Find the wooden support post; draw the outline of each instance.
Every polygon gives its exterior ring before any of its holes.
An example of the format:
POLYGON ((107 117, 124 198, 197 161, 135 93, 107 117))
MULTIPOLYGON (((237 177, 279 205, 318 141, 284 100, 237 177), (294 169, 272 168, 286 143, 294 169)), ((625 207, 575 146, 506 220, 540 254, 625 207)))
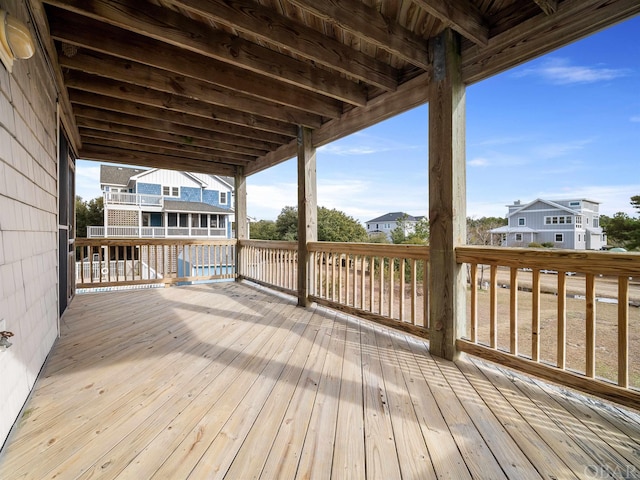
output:
POLYGON ((465 125, 465 89, 461 77, 460 37, 452 29, 447 29, 431 41, 430 51, 433 62, 433 78, 429 86, 429 202, 431 275, 429 283, 430 351, 434 355, 453 360, 457 355, 455 341, 464 331, 466 321, 465 294, 465 281, 462 266, 456 263, 455 247, 465 243, 466 233, 465 125))
POLYGON ((310 128, 299 126, 297 142, 298 146, 298 306, 309 306, 308 291, 309 287, 308 262, 309 253, 306 244, 317 240, 317 196, 316 173, 316 151, 312 144, 312 132, 310 128))
POLYGON ((239 278, 238 275, 246 273, 241 271, 242 254, 240 244, 241 240, 246 240, 249 236, 247 217, 247 202, 246 179, 243 166, 237 166, 235 176, 234 189, 235 193, 234 198, 235 222, 235 235, 237 242, 235 250, 235 266, 236 278, 239 278))

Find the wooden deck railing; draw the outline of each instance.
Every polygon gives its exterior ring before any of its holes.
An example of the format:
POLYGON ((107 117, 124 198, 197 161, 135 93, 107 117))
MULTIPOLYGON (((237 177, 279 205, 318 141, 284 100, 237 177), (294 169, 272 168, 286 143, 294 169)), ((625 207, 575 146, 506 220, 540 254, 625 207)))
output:
POLYGON ((478 356, 591 393, 607 397, 628 405, 640 405, 640 370, 637 353, 640 337, 640 254, 586 251, 466 246, 457 249, 457 261, 468 265, 469 279, 468 328, 465 336, 457 341, 458 350, 478 356), (632 342, 635 361, 630 361, 630 346, 632 342))
POLYGON ((239 278, 243 278, 296 296, 298 286, 297 276, 298 258, 298 242, 249 240, 240 240, 239 245, 239 278))
MULTIPOLYGON (((456 249, 457 262, 466 266, 468 284, 467 327, 456 343, 458 350, 484 358, 628 405, 640 405, 640 254, 563 250, 464 246, 456 249)), ((428 338, 429 325, 428 306, 429 248, 422 246, 312 242, 307 245, 310 256, 307 267, 309 299, 320 304, 428 338)), ((235 277, 235 241, 77 239, 77 287, 82 288, 104 286, 183 282, 235 277)), ((294 295, 298 293, 298 261, 297 242, 242 240, 238 243, 238 277, 294 295)))
POLYGON ((76 239, 76 288, 88 288, 133 285, 168 284, 206 280, 225 279, 235 279, 235 240, 214 241, 210 240, 108 239, 76 239))
POLYGON ((428 318, 427 314, 428 302, 427 282, 428 274, 428 248, 423 246, 345 243, 313 242, 307 247, 310 253, 309 270, 309 290, 311 300, 323 305, 386 324, 424 337, 428 337, 428 318))

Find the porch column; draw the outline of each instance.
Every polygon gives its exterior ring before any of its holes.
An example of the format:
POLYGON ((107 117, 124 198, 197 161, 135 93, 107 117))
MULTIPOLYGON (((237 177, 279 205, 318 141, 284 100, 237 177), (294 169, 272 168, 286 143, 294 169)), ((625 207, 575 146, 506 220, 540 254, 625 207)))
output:
POLYGON ((247 202, 246 177, 242 166, 236 167, 234 187, 235 193, 234 198, 235 222, 236 226, 235 231, 235 235, 237 242, 235 253, 235 264, 236 278, 245 273, 240 269, 243 259, 240 244, 242 240, 248 239, 247 216, 247 202))
POLYGON ((317 196, 316 173, 316 150, 312 144, 312 130, 306 127, 299 126, 297 139, 298 151, 298 266, 298 305, 306 307, 311 303, 308 299, 309 277, 308 252, 307 243, 317 241, 317 196))
POLYGON ((451 29, 447 29, 430 43, 430 47, 433 64, 433 79, 429 86, 429 210, 430 232, 430 272, 429 283, 430 353, 452 360, 457 356, 455 341, 464 331, 466 320, 466 286, 462 267, 456 263, 454 247, 465 244, 466 233, 465 123, 465 89, 461 77, 460 36, 451 29))

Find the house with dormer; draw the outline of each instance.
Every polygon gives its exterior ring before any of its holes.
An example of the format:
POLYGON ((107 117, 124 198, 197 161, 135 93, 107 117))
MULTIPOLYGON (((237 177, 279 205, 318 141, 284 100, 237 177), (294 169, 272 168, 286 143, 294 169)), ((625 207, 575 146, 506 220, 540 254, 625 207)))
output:
POLYGON ((87 231, 88 238, 115 237, 158 238, 231 238, 234 212, 232 206, 234 179, 229 177, 163 169, 146 169, 106 165, 102 164, 100 172, 100 182, 104 200, 104 226, 88 226, 87 231))
POLYGON ((587 199, 578 199, 549 201, 539 198, 523 205, 519 200, 508 206, 507 225, 490 231, 501 236, 501 246, 525 247, 532 243, 547 244, 552 244, 554 248, 585 250, 600 250, 606 243, 606 236, 600 226, 599 202, 587 199))

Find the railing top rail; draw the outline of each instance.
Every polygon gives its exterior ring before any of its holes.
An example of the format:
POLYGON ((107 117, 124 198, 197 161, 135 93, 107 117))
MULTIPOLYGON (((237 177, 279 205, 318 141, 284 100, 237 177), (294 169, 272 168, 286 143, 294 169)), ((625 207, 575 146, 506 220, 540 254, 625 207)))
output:
POLYGON ((311 252, 326 252, 390 257, 405 258, 413 258, 421 260, 429 260, 429 247, 424 245, 387 244, 367 243, 351 243, 329 242, 310 242, 307 249, 311 252))
POLYGON ((565 272, 572 271, 587 273, 620 276, 640 276, 640 253, 593 251, 558 249, 538 249, 515 247, 461 246, 456 248, 456 258, 459 263, 474 263, 491 264, 522 268, 528 268, 540 270, 552 268, 557 271, 565 272))
POLYGON ((244 247, 247 246, 262 248, 284 249, 289 250, 294 250, 298 248, 298 242, 294 241, 284 241, 262 240, 240 240, 240 246, 244 247))
POLYGON ((136 239, 128 238, 111 238, 76 238, 75 243, 76 247, 91 246, 99 247, 102 246, 115 246, 148 245, 200 245, 218 245, 222 246, 229 245, 234 245, 237 243, 235 239, 214 240, 202 239, 180 239, 166 238, 158 239, 140 238, 136 239))

